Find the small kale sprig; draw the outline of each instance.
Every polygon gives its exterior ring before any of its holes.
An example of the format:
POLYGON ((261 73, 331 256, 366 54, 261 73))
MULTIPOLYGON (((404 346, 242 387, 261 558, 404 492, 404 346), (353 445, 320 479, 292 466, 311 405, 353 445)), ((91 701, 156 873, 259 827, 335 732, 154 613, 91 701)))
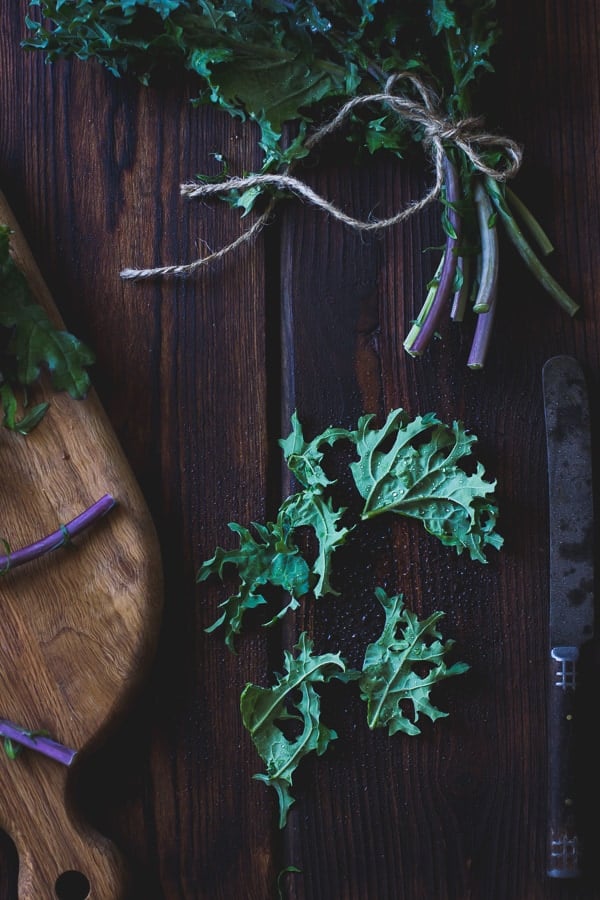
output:
POLYGON ((421 521, 427 531, 459 554, 466 550, 472 559, 485 564, 485 548, 501 548, 502 539, 495 529, 498 511, 493 499, 495 483, 486 479, 483 464, 477 463, 475 471, 468 475, 461 463, 472 458, 475 439, 458 421, 448 427, 432 413, 412 419, 401 409, 392 410, 381 429, 373 428, 373 416, 362 416, 355 431, 332 426, 307 443, 297 413, 293 413, 290 436, 280 442, 288 468, 299 483, 300 491, 284 499, 274 523, 254 524, 256 538, 250 530, 234 522, 228 526, 239 538, 238 548, 228 550, 220 548, 198 568, 197 579, 199 583, 214 575, 225 581, 228 567, 237 572, 240 588, 221 604, 222 613, 207 631, 224 627, 226 644, 233 651, 236 636, 241 632, 245 612, 267 604, 266 585, 286 592, 287 602, 265 625, 273 625, 312 591, 316 598, 335 592, 331 584, 332 556, 360 522, 347 526, 341 524, 348 508, 336 506, 329 492, 334 484, 323 468, 324 451, 339 441, 350 442, 359 458, 350 465, 355 487, 364 500, 361 521, 389 513, 421 521), (310 564, 296 537, 308 527, 318 547, 310 564))
POLYGON ((385 611, 385 624, 378 639, 367 646, 361 671, 350 669, 339 653, 313 654, 313 643, 305 632, 301 634, 293 654, 284 651, 285 675, 277 675, 275 685, 267 689, 248 682, 241 695, 240 706, 243 721, 266 768, 266 772, 253 776, 276 790, 279 806, 279 828, 285 827, 290 808, 294 801, 291 791, 294 775, 302 760, 310 753, 323 754, 338 734, 321 721, 321 699, 317 686, 335 679, 345 682, 358 682, 361 697, 367 704, 367 721, 370 729, 387 728, 389 736, 399 732, 413 736, 421 733, 417 723, 420 716, 425 716, 433 722, 448 715, 431 703, 431 692, 442 680, 467 672, 469 665, 460 661, 447 666, 444 659, 455 644, 452 640, 442 641, 436 626, 444 613, 436 612, 421 622, 405 605, 402 595, 390 596, 381 588, 376 588, 376 596, 385 611))
MULTIPOLYGON (((146 83, 160 81, 162 71, 186 70, 197 84, 196 103, 213 104, 258 126, 258 141, 264 157, 260 172, 238 179, 200 177, 197 182, 181 186, 184 195, 224 197, 245 214, 263 197, 268 201, 265 223, 274 204, 287 193, 297 193, 299 187, 288 176, 315 149, 317 132, 336 109, 348 111, 340 120, 359 155, 384 151, 402 159, 418 143, 436 161, 436 186, 427 196, 440 198, 445 245, 422 307, 403 343, 409 355, 423 356, 445 313, 461 322, 470 308, 477 322, 467 366, 479 370, 485 363, 494 321, 498 289, 500 223, 533 275, 570 316, 580 308, 544 267, 542 259, 553 248, 532 214, 505 183, 520 168, 521 150, 513 141, 486 133, 473 112, 482 75, 493 72, 492 52, 500 36, 494 0, 371 0, 237 0, 195 3, 184 0, 34 0, 31 7, 41 6, 42 17, 26 19, 31 34, 23 46, 42 50, 50 61, 66 57, 98 60, 115 75, 134 75, 146 83)), ((220 251, 188 264, 124 270, 124 278, 187 273, 224 253, 220 251)), ((338 208, 339 217, 355 227, 378 228, 385 223, 361 223, 338 208)), ((385 221, 394 222, 426 205, 422 202, 385 221)))
POLYGON ((48 407, 48 402, 37 404, 19 416, 18 392, 22 392, 26 400, 28 389, 37 382, 43 369, 49 371, 52 386, 55 391, 67 391, 73 398, 80 399, 89 391, 90 382, 87 367, 95 361, 92 352, 78 339, 68 332, 55 328, 43 308, 34 301, 26 279, 10 254, 10 227, 0 224, 0 401, 4 415, 3 424, 10 429, 26 434, 39 423, 48 407))

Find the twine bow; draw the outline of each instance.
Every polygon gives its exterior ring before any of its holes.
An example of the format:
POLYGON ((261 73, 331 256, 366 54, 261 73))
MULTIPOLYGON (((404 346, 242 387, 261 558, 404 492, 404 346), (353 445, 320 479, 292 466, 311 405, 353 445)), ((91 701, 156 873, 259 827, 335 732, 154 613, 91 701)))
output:
MULTIPOLYGON (((423 144, 433 163, 435 182, 419 200, 413 201, 389 218, 362 220, 349 215, 292 174, 292 165, 280 173, 252 174, 241 177, 230 177, 216 183, 185 183, 180 186, 180 194, 190 199, 209 196, 235 190, 247 190, 253 187, 268 187, 295 195, 355 230, 367 232, 384 230, 405 220, 422 210, 439 197, 444 181, 445 146, 450 145, 462 152, 476 171, 497 181, 506 181, 516 174, 522 162, 522 149, 512 139, 483 131, 481 118, 467 118, 456 122, 442 113, 437 95, 419 79, 408 72, 390 76, 382 92, 357 96, 345 103, 333 118, 315 130, 305 143, 306 149, 310 151, 345 123, 355 109, 368 104, 382 104, 404 120, 420 127, 423 132, 423 144), (417 95, 416 99, 394 90, 400 81, 409 81, 417 95), (496 167, 487 161, 489 150, 495 150, 501 160, 496 167)), ((254 238, 269 220, 277 200, 272 197, 265 210, 247 230, 221 249, 187 264, 141 269, 125 269, 120 273, 123 279, 141 279, 162 276, 190 274, 198 268, 216 261, 254 238)))

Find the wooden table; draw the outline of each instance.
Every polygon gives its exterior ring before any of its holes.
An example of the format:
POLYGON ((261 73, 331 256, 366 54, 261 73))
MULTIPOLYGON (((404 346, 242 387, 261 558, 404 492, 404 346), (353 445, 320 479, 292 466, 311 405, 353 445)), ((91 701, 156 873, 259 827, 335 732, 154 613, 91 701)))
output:
MULTIPOLYGON (((138 900, 266 900, 277 896, 277 875, 289 865, 302 871, 282 877, 283 896, 305 900, 527 900, 600 897, 596 865, 600 834, 594 815, 586 823, 589 869, 581 882, 553 883, 544 878, 546 829, 545 708, 548 601, 548 501, 541 388, 541 366, 552 354, 573 353, 586 367, 597 441, 600 388, 599 223, 600 167, 600 22, 597 4, 506 0, 498 6, 505 35, 487 91, 486 124, 522 142, 526 156, 516 184, 555 242, 551 271, 584 306, 572 321, 542 292, 506 242, 502 248, 501 295, 493 347, 482 373, 466 369, 470 329, 448 324, 422 361, 409 358, 401 346, 436 261, 425 249, 441 242, 438 208, 380 236, 364 238, 301 203, 290 202, 253 244, 217 266, 186 279, 127 283, 119 278, 121 268, 190 260, 206 243, 217 249, 238 234, 242 223, 223 204, 183 202, 178 184, 215 165, 211 153, 223 152, 237 171, 257 165, 254 130, 212 109, 193 109, 183 85, 148 90, 83 62, 45 64, 42 56, 22 50, 24 4, 5 4, 0 31, 0 181, 67 324, 96 350, 93 381, 152 511, 161 542, 166 585, 164 614, 157 656, 143 693, 77 784, 77 799, 89 820, 117 843, 132 869, 138 900), (335 574, 340 596, 306 602, 281 630, 252 629, 233 655, 206 629, 227 593, 219 581, 196 585, 196 570, 218 545, 233 546, 227 522, 261 522, 274 515, 286 485, 277 439, 288 433, 291 411, 297 409, 309 437, 331 424, 353 427, 364 411, 381 418, 400 405, 413 415, 434 410, 445 422, 459 417, 479 438, 478 455, 497 482, 504 547, 485 567, 451 553, 407 520, 383 521, 341 555, 335 574), (324 710, 340 737, 322 758, 307 759, 296 776, 294 806, 285 830, 277 829, 275 794, 251 776, 262 766, 239 715, 239 693, 249 680, 265 686, 302 629, 310 631, 319 650, 340 649, 354 665, 382 623, 372 595, 376 584, 401 592, 420 615, 444 609, 443 629, 472 670, 442 685, 435 699, 450 714, 415 738, 368 731, 358 694, 335 689, 324 710)), ((361 168, 325 161, 306 174, 311 184, 356 213, 388 212, 424 191, 430 176, 424 165, 375 160, 361 168)), ((0 898, 16 897, 17 859, 9 839, 0 843, 0 898)), ((588 797, 598 797, 591 767, 588 797)))

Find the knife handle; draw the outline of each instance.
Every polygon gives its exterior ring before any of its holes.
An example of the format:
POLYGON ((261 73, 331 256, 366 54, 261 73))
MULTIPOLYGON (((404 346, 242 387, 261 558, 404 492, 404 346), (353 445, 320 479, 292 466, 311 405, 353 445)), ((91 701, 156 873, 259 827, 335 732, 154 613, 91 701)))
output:
POLYGON ((580 876, 580 842, 577 829, 577 814, 575 798, 576 765, 575 754, 575 704, 579 650, 576 646, 560 646, 551 648, 548 733, 549 765, 548 777, 549 797, 548 876, 554 878, 575 878, 580 876))

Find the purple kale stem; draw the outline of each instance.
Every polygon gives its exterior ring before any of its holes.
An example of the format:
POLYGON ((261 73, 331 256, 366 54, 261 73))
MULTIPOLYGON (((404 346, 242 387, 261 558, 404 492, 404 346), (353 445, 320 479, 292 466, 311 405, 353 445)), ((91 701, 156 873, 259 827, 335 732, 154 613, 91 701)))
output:
POLYGON ((496 295, 499 269, 499 249, 497 229, 493 221, 493 209, 489 196, 481 184, 477 182, 474 193, 474 199, 480 236, 480 264, 479 289, 473 305, 474 311, 479 314, 487 312, 496 295))
POLYGON ((29 562, 65 545, 66 542, 92 525, 116 505, 116 501, 110 494, 106 494, 70 522, 49 535, 19 550, 0 555, 0 573, 5 573, 16 566, 29 562))
POLYGON ((470 352, 467 363, 468 369, 477 370, 483 369, 492 332, 493 324, 496 308, 496 301, 497 293, 495 288, 493 293, 489 295, 489 301, 487 311, 477 314, 477 322, 470 352))
POLYGON ((478 180, 474 193, 474 198, 480 235, 480 254, 481 268, 479 288, 473 307, 477 315, 477 323, 467 364, 469 369, 478 370, 483 369, 491 338, 497 302, 499 259, 499 250, 497 230, 494 221, 492 205, 488 193, 478 180))
POLYGON ((70 766, 74 760, 77 752, 53 740, 45 735, 25 730, 5 719, 0 719, 0 738, 16 743, 23 747, 32 749, 66 766, 70 766))
POLYGON ((441 315, 453 292, 457 263, 456 246, 460 237, 461 218, 456 211, 455 207, 460 198, 460 187, 458 173, 447 155, 444 160, 446 199, 448 206, 448 218, 455 235, 447 235, 444 263, 436 295, 429 311, 410 347, 406 348, 408 353, 413 356, 420 356, 424 353, 436 330, 441 315))

